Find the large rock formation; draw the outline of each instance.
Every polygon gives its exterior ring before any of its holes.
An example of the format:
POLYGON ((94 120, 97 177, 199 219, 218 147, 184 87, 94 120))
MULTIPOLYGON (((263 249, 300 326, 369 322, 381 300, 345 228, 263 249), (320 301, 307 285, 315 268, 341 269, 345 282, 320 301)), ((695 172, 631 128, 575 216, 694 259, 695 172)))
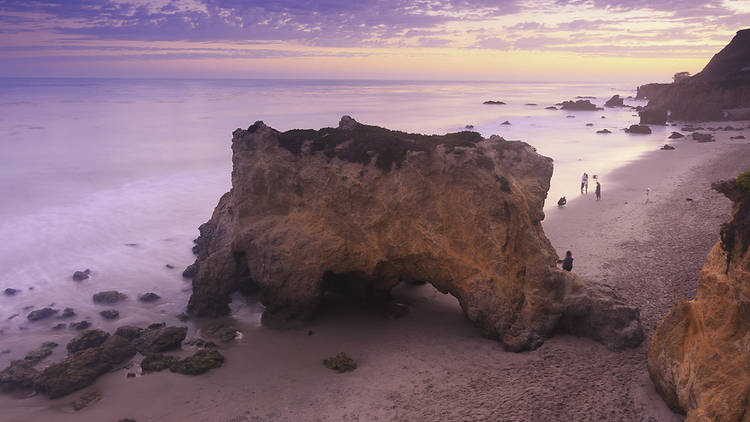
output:
POLYGON ((701 72, 680 83, 670 84, 651 84, 638 88, 638 98, 647 97, 651 100, 642 114, 642 123, 653 123, 652 116, 660 115, 668 111, 672 120, 700 121, 721 120, 741 120, 750 118, 750 29, 745 29, 738 32, 731 42, 712 59, 701 72))
POLYGON ((517 351, 537 347, 558 328, 604 342, 613 348, 637 345, 643 339, 638 310, 625 304, 608 287, 580 281, 576 276, 556 268, 557 255, 542 231, 543 206, 552 173, 552 160, 537 154, 532 146, 494 136, 486 140, 473 131, 438 136, 411 134, 360 124, 345 115, 336 129, 277 131, 260 122, 233 133, 233 189, 222 197, 210 220, 199 228, 197 269, 188 311, 201 316, 215 316, 229 313, 230 293, 247 288, 260 288, 260 299, 266 307, 264 320, 312 317, 327 290, 360 296, 383 297, 400 281, 427 281, 439 290, 456 296, 467 317, 488 336, 502 341, 507 349, 517 351))
POLYGON ((750 409, 750 251, 750 173, 745 173, 744 180, 718 183, 713 186, 734 201, 733 218, 721 228, 721 238, 712 249, 700 274, 696 298, 691 301, 679 301, 656 330, 649 349, 648 369, 658 392, 673 410, 687 413, 687 421, 747 421, 750 409))

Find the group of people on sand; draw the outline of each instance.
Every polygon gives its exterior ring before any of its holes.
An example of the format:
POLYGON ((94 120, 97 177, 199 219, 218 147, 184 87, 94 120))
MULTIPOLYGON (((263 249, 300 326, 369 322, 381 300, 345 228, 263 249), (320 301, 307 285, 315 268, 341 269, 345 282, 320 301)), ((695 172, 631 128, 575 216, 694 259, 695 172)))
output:
MULTIPOLYGON (((588 193, 589 178, 588 173, 584 172, 581 179, 580 191, 582 195, 588 193)), ((596 183, 595 193, 597 201, 601 200, 601 186, 597 174, 592 176, 596 183)), ((561 209, 567 202, 566 196, 564 196, 559 199, 557 204, 561 209)))
MULTIPOLYGON (((587 194, 589 182, 589 176, 585 171, 582 176, 581 182, 581 186, 580 188, 581 194, 587 194)), ((601 199, 601 185, 598 179, 598 175, 594 175, 593 178, 596 182, 596 187, 595 192, 597 202, 601 199)))

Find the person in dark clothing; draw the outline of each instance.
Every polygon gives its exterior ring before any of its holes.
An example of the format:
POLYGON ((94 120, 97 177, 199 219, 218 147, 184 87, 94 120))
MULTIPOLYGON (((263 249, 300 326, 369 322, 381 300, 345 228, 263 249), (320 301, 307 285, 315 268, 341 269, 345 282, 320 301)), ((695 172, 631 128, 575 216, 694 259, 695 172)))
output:
POLYGON ((566 256, 562 261, 562 268, 565 270, 570 272, 572 270, 574 257, 573 259, 571 250, 566 252, 566 256))
POLYGON ((601 186, 599 182, 597 180, 596 184, 596 188, 595 191, 596 199, 598 202, 601 198, 601 186))

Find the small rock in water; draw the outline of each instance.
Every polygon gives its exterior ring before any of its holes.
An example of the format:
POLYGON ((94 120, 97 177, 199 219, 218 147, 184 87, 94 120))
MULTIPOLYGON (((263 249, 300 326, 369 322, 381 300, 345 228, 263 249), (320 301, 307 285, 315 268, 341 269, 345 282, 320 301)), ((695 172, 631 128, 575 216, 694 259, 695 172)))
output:
POLYGON ((146 303, 149 303, 154 302, 160 299, 161 297, 153 292, 149 292, 139 297, 139 301, 146 303))
POLYGON ((42 346, 34 350, 29 352, 25 355, 24 360, 32 364, 36 364, 51 354, 52 354, 52 350, 58 346, 58 344, 53 342, 45 342, 42 346))
POLYGON ((105 310, 100 312, 100 315, 104 318, 110 320, 114 319, 119 318, 119 311, 115 310, 105 310))
POLYGON ((28 314, 27 318, 31 321, 37 321, 43 319, 45 319, 57 314, 59 311, 55 309, 49 308, 45 308, 33 311, 28 314))
POLYGON ((64 308, 62 315, 61 314, 60 318, 67 318, 75 316, 76 314, 73 308, 64 308))
POLYGON ((633 134, 649 134, 653 133, 649 126, 633 124, 629 128, 625 129, 625 132, 633 134))
POLYGON ((0 355, 7 354, 8 354, 12 351, 9 349, 5 349, 1 351, 0 350, 0 355))
POLYGON ((588 123, 587 122, 586 126, 590 127, 595 125, 592 123, 588 123))
POLYGON ((233 340, 239 335, 239 331, 234 327, 218 324, 207 327, 206 332, 207 335, 213 337, 218 338, 224 342, 228 342, 233 340))
POLYGON ((206 372, 211 369, 221 367, 224 361, 224 357, 216 349, 203 349, 198 351, 193 355, 187 358, 178 361, 172 364, 169 369, 172 372, 188 375, 198 375, 206 372))
POLYGON ((85 393, 73 402, 73 407, 76 412, 86 407, 95 402, 101 400, 101 394, 95 391, 90 391, 85 393))
POLYGON ((120 301, 126 299, 126 295, 120 292, 112 290, 113 291, 106 291, 97 293, 93 295, 93 299, 94 303, 112 304, 120 301))
POLYGON ((70 355, 83 350, 99 346, 105 342, 110 336, 110 335, 102 330, 94 329, 81 332, 66 345, 66 349, 70 355))
POLYGON ((666 144, 659 149, 664 150, 675 150, 675 147, 671 146, 667 144, 666 144))
POLYGON ((197 266, 194 262, 193 264, 188 265, 183 272, 182 275, 185 278, 192 278, 196 275, 197 271, 197 266))
POLYGON ((176 316, 179 321, 184 322, 189 320, 190 318, 188 315, 183 312, 184 313, 181 313, 176 316))
POLYGON ((686 201, 693 201, 693 199, 689 197, 688 198, 687 196, 686 201))
POLYGON ((73 280, 78 281, 82 281, 89 278, 90 276, 90 271, 91 270, 87 269, 83 271, 75 271, 72 276, 73 280))
POLYGON ((85 320, 82 320, 84 321, 70 323, 70 328, 72 328, 76 330, 82 330, 86 329, 91 326, 90 322, 85 320))
POLYGON ((469 130, 473 130, 474 128, 474 126, 472 125, 467 125, 466 124, 465 129, 469 130))
POLYGON ((11 320, 19 316, 19 314, 15 314, 11 315, 11 316, 7 318, 7 320, 11 320))
POLYGON ((547 106, 549 107, 545 107, 545 109, 550 110, 558 110, 558 108, 554 106, 547 106))
POLYGON ((604 134, 609 134, 612 132, 610 131, 609 130, 605 128, 605 129, 600 130, 595 133, 604 134))
POLYGON ((8 296, 12 296, 16 294, 19 290, 12 288, 6 288, 4 291, 4 295, 8 296))
POLYGON ((133 326, 125 325, 127 326, 121 326, 116 329, 115 334, 124 338, 131 341, 139 337, 143 333, 143 329, 133 326))
POLYGON ((697 132, 693 132, 692 136, 693 140, 697 141, 699 143, 714 142, 715 140, 712 134, 706 134, 697 132))
POLYGON ((506 120, 506 122, 505 120, 502 124, 501 122, 501 125, 511 125, 511 124, 510 122, 506 120))
POLYGON ((674 130, 671 135, 670 134, 669 139, 678 139, 686 137, 682 134, 678 132, 674 132, 674 130))
POLYGON ((126 243, 123 245, 130 247, 136 247, 139 245, 136 243, 126 243))
POLYGON ((341 352, 333 357, 324 360, 323 363, 327 368, 334 370, 341 373, 355 370, 357 366, 355 361, 343 352, 341 352))
POLYGON ((169 269, 173 269, 175 268, 174 265, 168 264, 166 264, 165 267, 169 269))
POLYGON ((491 100, 483 102, 483 104, 488 105, 505 105, 506 103, 501 101, 491 100))
POLYGON ((150 353, 142 360, 141 365, 143 372, 158 372, 169 368, 180 359, 174 356, 164 355, 160 353, 150 353))
POLYGON ((53 330, 60 330, 66 328, 67 324, 63 323, 60 323, 52 327, 53 330))
POLYGON ((162 323, 154 323, 150 324, 147 328, 150 330, 158 329, 162 328, 166 326, 166 323, 164 322, 160 322, 162 323))
POLYGON ((731 139, 735 139, 739 140, 746 139, 745 136, 741 135, 737 135, 739 136, 733 136, 729 138, 731 139))

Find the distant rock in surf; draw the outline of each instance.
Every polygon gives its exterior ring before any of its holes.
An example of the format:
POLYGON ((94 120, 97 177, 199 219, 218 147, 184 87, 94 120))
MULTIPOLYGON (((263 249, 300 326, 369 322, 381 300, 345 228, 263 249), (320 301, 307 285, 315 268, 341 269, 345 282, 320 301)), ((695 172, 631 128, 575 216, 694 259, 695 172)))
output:
POLYGON ((82 281, 89 278, 90 276, 90 271, 91 270, 87 269, 83 271, 75 271, 72 276, 73 280, 78 281, 82 281))
POLYGON ((576 101, 565 101, 561 103, 561 109, 566 110, 592 111, 599 110, 604 110, 592 103, 588 100, 578 100, 576 101))
POLYGON ((504 105, 507 103, 500 101, 489 100, 489 101, 482 102, 484 103, 482 104, 489 105, 504 105))
POLYGON ((625 132, 633 134, 651 134, 652 130, 647 126, 634 124, 629 127, 630 128, 625 129, 625 132))

